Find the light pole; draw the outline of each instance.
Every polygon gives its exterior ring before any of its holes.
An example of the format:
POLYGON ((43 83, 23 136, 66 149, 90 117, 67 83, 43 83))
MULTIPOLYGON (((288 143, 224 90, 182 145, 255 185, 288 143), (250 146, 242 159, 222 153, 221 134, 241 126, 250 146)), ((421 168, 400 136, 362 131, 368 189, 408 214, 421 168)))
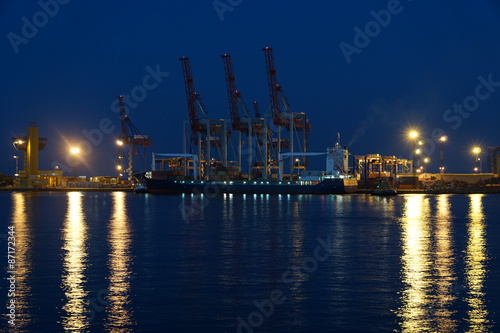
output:
POLYGON ((423 160, 424 163, 423 168, 423 172, 425 173, 427 169, 427 164, 430 163, 431 159, 430 161, 430 158, 426 157, 423 160))
POLYGON ((417 188, 418 181, 416 177, 416 170, 415 166, 416 162, 416 139, 418 138, 419 134, 417 131, 413 130, 412 129, 409 133, 409 136, 412 141, 412 170, 414 181, 414 187, 417 188))
POLYGON ((19 166, 18 159, 19 161, 19 156, 16 155, 12 157, 15 159, 15 175, 14 175, 16 178, 19 177, 19 166))
POLYGON ((448 141, 447 140, 447 136, 442 136, 439 138, 440 144, 440 173, 443 174, 444 172, 445 167, 444 166, 444 142, 448 141))
POLYGON ((77 178, 76 167, 77 163, 76 162, 77 156, 80 152, 80 149, 77 147, 72 147, 70 150, 70 152, 73 158, 73 175, 75 180, 77 178))
POLYGON ((479 173, 482 171, 480 165, 480 158, 479 156, 481 152, 481 148, 477 146, 475 146, 474 148, 473 146, 472 152, 475 156, 475 166, 474 171, 478 173, 479 173))

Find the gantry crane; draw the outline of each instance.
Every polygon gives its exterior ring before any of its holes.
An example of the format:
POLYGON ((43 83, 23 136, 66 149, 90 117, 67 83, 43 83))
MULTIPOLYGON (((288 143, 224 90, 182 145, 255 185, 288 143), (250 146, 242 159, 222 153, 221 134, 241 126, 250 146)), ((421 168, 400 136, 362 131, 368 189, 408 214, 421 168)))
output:
POLYGON ((241 93, 237 90, 232 59, 230 55, 225 54, 220 57, 223 59, 226 81, 227 92, 232 125, 233 130, 238 131, 238 165, 241 172, 242 164, 242 144, 247 145, 248 178, 252 180, 254 172, 257 177, 267 178, 268 174, 268 137, 262 133, 268 133, 267 119, 261 118, 257 103, 258 102, 254 102, 254 107, 255 117, 250 117, 241 93), (240 106, 242 110, 244 117, 240 118, 240 106), (246 136, 246 140, 242 140, 242 134, 246 136), (258 153, 254 155, 254 147, 255 147, 258 153))
MULTIPOLYGON (((270 104, 273 120, 273 124, 277 126, 278 134, 277 144, 278 156, 285 150, 283 149, 288 149, 289 153, 293 153, 297 144, 299 152, 306 152, 308 145, 308 133, 311 127, 306 113, 302 112, 291 112, 289 104, 282 88, 278 83, 277 74, 274 56, 273 49, 269 47, 263 48, 265 56, 270 100, 270 104), (286 129, 288 133, 283 133, 282 129, 286 129), (281 110, 281 103, 283 106, 283 113, 281 110)), ((294 169, 304 169, 307 162, 304 155, 302 165, 297 161, 290 160, 290 174, 293 174, 294 169)))
MULTIPOLYGON (((197 174, 201 175, 202 179, 209 179, 211 170, 220 167, 227 167, 227 143, 228 131, 225 119, 209 119, 200 95, 196 93, 194 86, 194 79, 192 73, 190 61, 188 57, 180 57, 180 61, 182 65, 185 87, 191 135, 187 139, 188 136, 185 125, 184 146, 184 153, 187 154, 187 141, 189 141, 191 150, 195 150, 195 146, 198 146, 197 154, 199 163, 197 164, 199 169, 197 174), (212 159, 212 146, 216 150, 219 160, 212 159), (198 116, 198 108, 200 109, 203 116, 202 120, 198 116)), ((185 170, 187 164, 184 160, 185 170)))
POLYGON ((141 155, 137 147, 144 147, 144 153, 140 156, 143 161, 143 168, 145 168, 145 151, 146 147, 150 147, 152 145, 152 141, 147 135, 143 135, 131 121, 126 112, 125 104, 122 95, 118 95, 121 124, 121 128, 120 135, 116 142, 119 153, 119 162, 117 166, 118 173, 121 175, 123 171, 123 146, 127 145, 129 150, 128 161, 128 165, 124 172, 127 173, 128 181, 132 180, 132 176, 134 171, 134 155, 141 155))

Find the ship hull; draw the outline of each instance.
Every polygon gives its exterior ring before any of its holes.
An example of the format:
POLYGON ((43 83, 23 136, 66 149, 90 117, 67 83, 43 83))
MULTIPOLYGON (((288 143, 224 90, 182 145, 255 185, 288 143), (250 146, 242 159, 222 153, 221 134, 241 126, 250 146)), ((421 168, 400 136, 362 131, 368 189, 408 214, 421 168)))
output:
POLYGON ((168 193, 172 194, 179 193, 202 193, 206 194, 225 193, 258 194, 338 194, 355 193, 358 187, 357 180, 349 178, 325 179, 318 183, 314 183, 305 181, 282 182, 272 181, 201 181, 179 180, 152 179, 145 178, 147 189, 149 193, 168 193))

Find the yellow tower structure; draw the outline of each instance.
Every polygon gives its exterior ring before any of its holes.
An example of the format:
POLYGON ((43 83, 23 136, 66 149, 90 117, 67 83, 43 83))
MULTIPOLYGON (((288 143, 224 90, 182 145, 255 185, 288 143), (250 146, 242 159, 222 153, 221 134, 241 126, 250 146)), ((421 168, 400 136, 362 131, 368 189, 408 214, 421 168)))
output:
POLYGON ((39 151, 45 147, 47 139, 45 138, 39 138, 38 133, 38 127, 34 124, 28 128, 28 134, 24 137, 12 137, 13 144, 16 149, 24 152, 24 162, 23 160, 24 170, 19 173, 20 177, 15 186, 26 187, 44 187, 48 184, 46 180, 40 178, 38 167, 38 159, 39 151))

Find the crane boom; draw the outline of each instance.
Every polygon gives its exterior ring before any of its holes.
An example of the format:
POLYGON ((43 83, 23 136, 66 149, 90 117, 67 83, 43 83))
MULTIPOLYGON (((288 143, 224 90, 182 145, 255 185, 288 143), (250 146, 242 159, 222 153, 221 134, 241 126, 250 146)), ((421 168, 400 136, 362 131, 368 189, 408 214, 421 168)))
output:
POLYGON ((268 81, 270 98, 273 121, 275 125, 281 125, 281 113, 279 99, 279 92, 281 88, 278 83, 277 78, 277 74, 274 57, 273 50, 271 47, 265 47, 263 50, 265 54, 268 81))
POLYGON ((181 57, 179 60, 181 61, 183 72, 188 109, 188 112, 190 120, 191 129, 193 132, 200 131, 201 129, 197 112, 196 103, 197 105, 198 96, 195 91, 194 84, 194 80, 192 74, 191 65, 188 57, 181 57))
POLYGON ((238 104, 238 92, 236 88, 235 78, 231 55, 225 54, 220 57, 223 59, 228 97, 230 112, 232 123, 232 128, 235 130, 239 130, 242 128, 240 118, 238 104))

